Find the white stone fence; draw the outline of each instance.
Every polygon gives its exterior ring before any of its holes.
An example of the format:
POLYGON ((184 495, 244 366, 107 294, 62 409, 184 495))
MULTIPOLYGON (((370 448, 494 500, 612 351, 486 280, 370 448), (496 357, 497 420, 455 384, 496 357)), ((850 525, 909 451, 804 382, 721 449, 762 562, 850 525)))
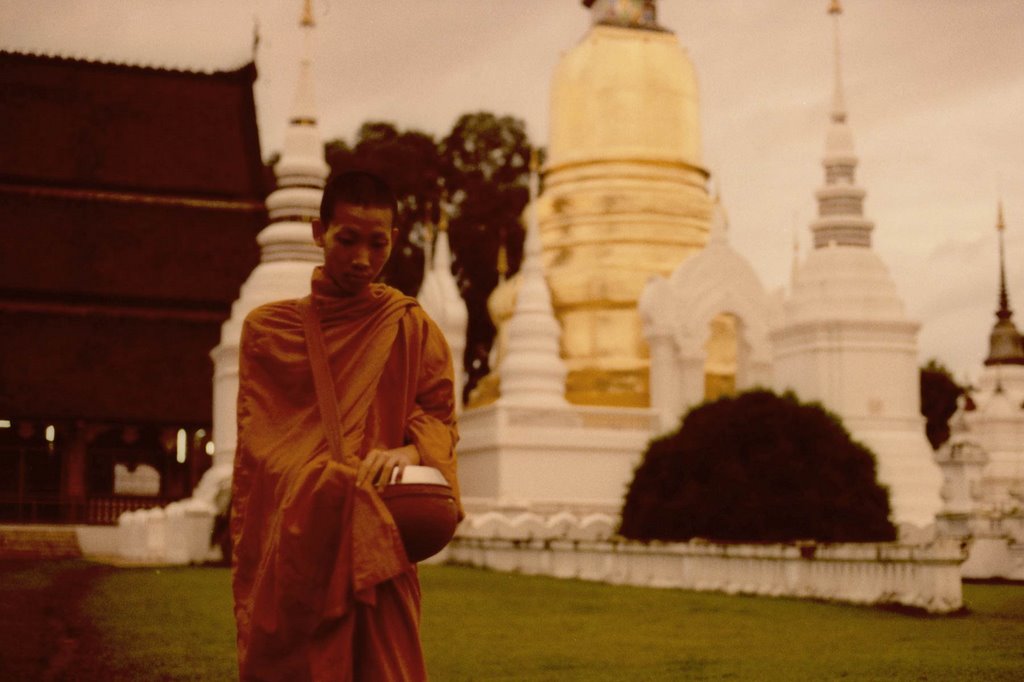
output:
POLYGON ((194 497, 169 504, 165 509, 157 507, 125 512, 119 518, 117 532, 118 554, 122 559, 132 562, 155 564, 173 564, 182 565, 216 559, 215 550, 211 550, 210 541, 216 509, 213 505, 194 497))
POLYGON ((530 512, 513 513, 493 511, 469 515, 462 523, 447 553, 448 562, 497 570, 636 586, 813 599, 868 605, 898 604, 938 614, 954 612, 962 607, 960 565, 965 556, 959 542, 941 540, 928 545, 904 545, 893 543, 799 544, 718 544, 695 540, 685 543, 642 543, 615 536, 616 517, 599 513, 577 516, 567 511, 545 516, 530 512))

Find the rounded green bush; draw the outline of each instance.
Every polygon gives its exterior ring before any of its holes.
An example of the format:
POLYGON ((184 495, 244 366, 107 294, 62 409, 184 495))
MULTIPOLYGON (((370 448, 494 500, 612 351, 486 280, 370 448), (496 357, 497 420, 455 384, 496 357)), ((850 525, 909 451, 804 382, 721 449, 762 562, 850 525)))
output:
POLYGON ((684 417, 680 429, 651 443, 625 497, 620 534, 632 539, 684 541, 696 538, 732 542, 785 542, 801 540, 828 542, 888 541, 895 538, 895 529, 889 519, 890 509, 887 489, 877 483, 874 455, 866 448, 853 440, 837 418, 816 404, 800 404, 792 394, 782 396, 766 391, 755 391, 697 406, 684 417))

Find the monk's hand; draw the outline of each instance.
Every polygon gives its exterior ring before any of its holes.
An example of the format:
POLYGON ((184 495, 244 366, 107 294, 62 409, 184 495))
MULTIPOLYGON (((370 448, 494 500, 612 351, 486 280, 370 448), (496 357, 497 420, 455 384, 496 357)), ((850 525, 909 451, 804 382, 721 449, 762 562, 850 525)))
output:
POLYGON ((366 480, 379 489, 383 488, 390 480, 393 472, 397 467, 400 478, 405 466, 419 464, 420 460, 418 452, 415 446, 410 444, 399 448, 389 449, 374 449, 369 452, 361 463, 356 476, 356 486, 362 485, 366 480))

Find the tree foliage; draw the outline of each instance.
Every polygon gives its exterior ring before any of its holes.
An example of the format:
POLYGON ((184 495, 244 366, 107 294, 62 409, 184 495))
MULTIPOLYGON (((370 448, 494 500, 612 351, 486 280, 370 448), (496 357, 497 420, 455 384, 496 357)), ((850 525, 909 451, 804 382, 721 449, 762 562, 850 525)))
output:
POLYGON ((956 411, 958 398, 965 390, 954 381, 949 370, 935 359, 930 359, 920 370, 920 385, 921 413, 926 419, 926 434, 932 448, 936 450, 950 438, 949 420, 956 411))
POLYGON ((805 539, 829 542, 886 541, 894 538, 887 490, 877 483, 874 455, 862 445, 853 441, 838 419, 819 406, 800 404, 791 393, 781 397, 767 391, 755 391, 697 406, 685 416, 680 429, 651 443, 625 497, 620 533, 634 539, 685 541, 697 537, 720 541, 755 542, 783 542, 805 539))
POLYGON ((528 200, 529 159, 531 146, 522 121, 511 117, 499 117, 486 111, 462 115, 440 145, 445 185, 453 213, 450 236, 454 258, 453 267, 466 303, 469 316, 466 351, 467 391, 489 372, 488 356, 496 331, 487 309, 487 300, 498 283, 497 260, 499 244, 506 244, 510 272, 517 271, 521 260, 524 232, 520 218, 528 200))
POLYGON ((468 380, 466 394, 489 370, 487 360, 495 331, 485 304, 497 283, 497 255, 500 242, 506 243, 511 273, 519 268, 524 233, 519 219, 527 202, 530 146, 523 121, 510 117, 479 112, 462 115, 442 141, 420 131, 401 131, 388 122, 367 122, 360 128, 352 145, 341 139, 326 144, 326 157, 332 171, 359 169, 374 172, 388 180, 395 190, 399 205, 395 222, 400 234, 382 278, 409 295, 416 295, 423 277, 426 226, 437 222, 442 202, 450 217, 450 241, 454 258, 453 270, 467 306, 469 318, 464 363, 468 380))

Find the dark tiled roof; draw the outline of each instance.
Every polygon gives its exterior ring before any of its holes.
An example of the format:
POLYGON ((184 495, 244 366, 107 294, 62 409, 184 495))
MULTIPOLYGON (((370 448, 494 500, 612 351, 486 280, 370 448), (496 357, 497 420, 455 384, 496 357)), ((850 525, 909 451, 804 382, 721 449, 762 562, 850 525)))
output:
POLYGON ((252 89, 256 70, 252 63, 234 71, 202 73, 0 52, 0 238, 0 330, 0 417, 88 419, 110 422, 209 423, 211 410, 212 351, 239 288, 258 261, 257 232, 266 224, 261 160, 252 89))
POLYGON ((253 63, 229 72, 200 73, 0 52, 0 127, 5 138, 0 150, 0 176, 4 181, 58 186, 69 185, 109 190, 240 198, 262 198, 260 151, 252 93, 256 72, 253 63))

